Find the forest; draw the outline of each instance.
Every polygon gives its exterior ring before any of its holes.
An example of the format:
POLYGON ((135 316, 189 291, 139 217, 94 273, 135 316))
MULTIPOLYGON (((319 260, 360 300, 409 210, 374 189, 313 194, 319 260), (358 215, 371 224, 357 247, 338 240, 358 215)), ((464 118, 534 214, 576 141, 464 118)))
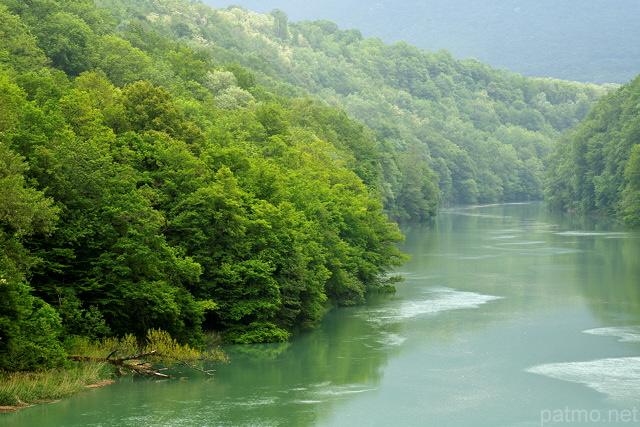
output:
POLYGON ((617 0, 613 8, 610 3, 599 0, 534 1, 518 0, 425 0, 421 1, 403 0, 352 1, 330 0, 316 1, 310 0, 204 0, 204 3, 219 8, 237 4, 255 12, 267 13, 276 8, 284 9, 293 21, 324 19, 334 21, 342 28, 357 28, 366 36, 377 36, 388 44, 403 40, 422 49, 438 50, 444 48, 452 52, 455 59, 475 58, 495 68, 505 68, 512 72, 531 77, 552 77, 564 80, 597 83, 627 83, 637 74, 640 67, 640 49, 635 41, 640 38, 640 27, 636 24, 640 16, 640 4, 634 0, 617 0))
POLYGON ((436 175, 440 204, 473 203, 488 203, 541 198, 547 156, 555 140, 562 132, 578 123, 597 99, 618 85, 603 86, 549 79, 533 79, 491 68, 475 60, 456 61, 449 51, 426 52, 403 42, 388 45, 376 38, 365 38, 356 30, 340 30, 336 24, 326 21, 291 23, 283 11, 275 10, 270 15, 258 15, 236 7, 217 11, 218 22, 211 29, 193 24, 190 35, 207 40, 215 39, 219 45, 205 47, 213 50, 213 56, 228 57, 253 70, 261 81, 272 81, 284 91, 287 85, 341 109, 373 130, 383 145, 378 152, 393 151, 398 157, 396 164, 382 163, 383 186, 380 190, 387 211, 393 219, 401 221, 426 218, 406 196, 415 192, 403 185, 402 177, 407 175, 412 159, 419 159, 436 175))
MULTIPOLYGON (((164 330, 177 342, 201 349, 206 345, 205 332, 219 333, 226 343, 285 342, 294 332, 314 326, 330 307, 363 303, 369 291, 390 291, 399 279, 392 272, 407 259, 395 245, 403 240, 397 222, 431 220, 440 205, 541 200, 547 167, 564 174, 557 155, 549 160, 555 140, 585 117, 605 120, 627 104, 631 116, 635 107, 621 98, 632 88, 529 78, 495 69, 474 60, 458 61, 447 51, 427 52, 402 42, 390 45, 327 21, 293 23, 280 9, 263 16, 237 7, 215 10, 195 0, 130 0, 0 0, 0 292, 0 371, 27 371, 62 366, 75 340, 133 336, 143 341, 150 330, 164 330)), ((630 182, 623 191, 627 215, 636 215, 640 151, 634 150, 634 166, 614 174, 630 182)), ((627 147, 635 136, 629 127, 627 147)), ((570 204, 557 198, 556 205, 570 204)))
POLYGON ((589 112, 584 120, 568 132, 557 142, 557 146, 550 158, 546 196, 549 204, 555 208, 585 213, 593 213, 622 218, 631 226, 636 228, 640 226, 640 77, 636 77, 633 81, 621 87, 616 91, 602 98, 589 112))

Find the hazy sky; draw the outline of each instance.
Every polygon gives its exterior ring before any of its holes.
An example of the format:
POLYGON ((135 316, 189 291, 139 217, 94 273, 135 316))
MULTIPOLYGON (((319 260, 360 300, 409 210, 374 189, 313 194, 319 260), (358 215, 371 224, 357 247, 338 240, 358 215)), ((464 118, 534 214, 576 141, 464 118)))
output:
POLYGON ((428 50, 448 49, 458 58, 475 57, 497 68, 507 68, 512 71, 535 77, 555 77, 570 80, 623 83, 640 73, 640 0, 402 0, 356 1, 332 0, 202 0, 217 9, 237 4, 255 12, 267 13, 276 8, 284 10, 292 21, 326 19, 336 22, 342 28, 359 28, 365 36, 376 36, 390 43, 401 39, 428 50))

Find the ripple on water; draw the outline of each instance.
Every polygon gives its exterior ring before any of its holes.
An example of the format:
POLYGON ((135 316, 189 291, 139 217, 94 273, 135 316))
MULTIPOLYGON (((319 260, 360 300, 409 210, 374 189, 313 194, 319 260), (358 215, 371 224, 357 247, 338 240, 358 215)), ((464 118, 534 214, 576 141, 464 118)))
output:
POLYGON ((369 392, 378 390, 366 384, 355 383, 349 384, 335 384, 329 381, 311 385, 307 388, 294 388, 284 392, 291 395, 287 401, 299 404, 316 404, 326 402, 338 398, 346 397, 351 395, 369 392))
POLYGON ((607 336, 618 337, 620 342, 640 342, 640 325, 636 326, 610 327, 591 329, 583 331, 584 333, 601 336, 607 336))
POLYGON ((484 249, 491 250, 500 253, 515 253, 519 255, 530 256, 553 256, 571 254, 579 253, 583 250, 565 247, 535 247, 534 243, 528 246, 520 247, 516 244, 508 246, 504 244, 500 244, 493 246, 485 246, 484 249))
POLYGON ((495 235, 490 237, 490 239, 495 240, 501 240, 514 239, 519 237, 518 235, 508 234, 502 234, 498 235, 495 235))
POLYGON ((261 398, 244 400, 240 402, 234 402, 234 405, 241 406, 248 406, 253 407, 258 406, 271 405, 275 403, 276 399, 272 397, 268 398, 261 398))
POLYGON ((368 392, 375 391, 378 389, 361 384, 349 384, 345 385, 332 385, 316 391, 315 394, 317 396, 328 396, 333 397, 340 396, 344 396, 363 393, 368 392))
POLYGON ((376 341, 382 345, 391 347, 400 345, 406 341, 406 338, 400 335, 395 333, 383 332, 376 341))
POLYGON ((467 216, 483 218, 494 219, 508 219, 512 217, 502 215, 484 214, 480 213, 462 212, 453 212, 454 214, 463 216, 467 216))
POLYGON ((426 315, 435 315, 442 312, 460 309, 476 308, 490 301, 503 298, 503 297, 487 295, 472 292, 468 292, 442 287, 430 288, 424 291, 425 299, 406 301, 398 304, 366 310, 363 314, 369 321, 377 323, 395 323, 404 321, 413 318, 426 315))
POLYGON ((497 243, 496 246, 526 246, 544 244, 547 242, 543 241, 536 240, 534 241, 523 241, 513 242, 501 243, 497 243))
POLYGON ((597 391, 608 395, 612 400, 622 402, 637 401, 640 397, 640 357, 624 357, 622 358, 611 358, 582 362, 555 363, 540 365, 527 369, 528 372, 539 374, 562 380, 583 384, 597 391))
POLYGON ((485 254, 487 255, 469 256, 462 256, 456 257, 460 260, 478 260, 485 259, 494 258, 498 255, 492 254, 485 254))
POLYGON ((563 231, 565 232, 560 232, 554 233, 558 235, 569 236, 589 237, 591 236, 609 238, 623 238, 628 237, 632 235, 631 233, 623 232, 608 232, 586 231, 563 231))

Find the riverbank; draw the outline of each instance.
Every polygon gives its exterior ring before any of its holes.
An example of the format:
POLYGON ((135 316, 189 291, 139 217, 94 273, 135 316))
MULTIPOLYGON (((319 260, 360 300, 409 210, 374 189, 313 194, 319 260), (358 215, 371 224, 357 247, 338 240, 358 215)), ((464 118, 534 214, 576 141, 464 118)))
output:
POLYGON ((76 394, 87 388, 95 388, 114 383, 113 376, 113 368, 102 363, 72 363, 69 367, 41 372, 29 373, 12 373, 0 372, 0 413, 13 411, 29 407, 40 403, 51 402, 76 394))

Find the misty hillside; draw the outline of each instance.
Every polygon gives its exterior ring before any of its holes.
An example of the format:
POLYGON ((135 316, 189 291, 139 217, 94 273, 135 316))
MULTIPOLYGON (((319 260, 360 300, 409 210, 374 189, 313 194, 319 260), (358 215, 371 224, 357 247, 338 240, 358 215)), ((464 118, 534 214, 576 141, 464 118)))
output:
POLYGON ((336 22, 343 28, 357 28, 366 36, 376 36, 389 43, 404 40, 423 49, 433 50, 446 49, 451 51, 456 58, 477 58, 496 68, 506 68, 513 72, 532 77, 551 77, 567 80, 600 83, 626 83, 640 71, 640 26, 636 24, 640 19, 640 3, 633 0, 621 0, 613 3, 599 0, 569 0, 550 2, 535 2, 519 0, 491 0, 479 2, 471 0, 388 1, 364 2, 294 0, 205 0, 207 4, 220 8, 235 4, 257 12, 267 13, 276 8, 283 9, 293 21, 326 19, 336 22))
MULTIPOLYGON (((595 85, 548 79, 533 79, 491 68, 476 60, 457 61, 448 51, 428 52, 402 42, 389 45, 376 38, 366 38, 357 30, 342 30, 332 21, 313 21, 291 22, 283 11, 263 16, 238 7, 214 11, 202 5, 167 1, 154 8, 145 3, 131 3, 128 13, 139 17, 139 24, 186 44, 212 57, 215 63, 222 65, 236 61, 254 72, 258 82, 289 96, 314 96, 331 105, 341 108, 376 132, 382 157, 380 192, 391 216, 400 219, 420 219, 426 210, 405 199, 410 192, 403 183, 410 168, 426 166, 436 174, 441 203, 469 203, 540 199, 547 155, 554 139, 581 119, 591 106, 608 89, 595 85)), ((140 44, 131 33, 132 21, 121 21, 123 37, 140 44)), ((409 197, 413 201, 425 192, 426 188, 409 197)), ((125 12, 113 10, 115 17, 125 12)))

